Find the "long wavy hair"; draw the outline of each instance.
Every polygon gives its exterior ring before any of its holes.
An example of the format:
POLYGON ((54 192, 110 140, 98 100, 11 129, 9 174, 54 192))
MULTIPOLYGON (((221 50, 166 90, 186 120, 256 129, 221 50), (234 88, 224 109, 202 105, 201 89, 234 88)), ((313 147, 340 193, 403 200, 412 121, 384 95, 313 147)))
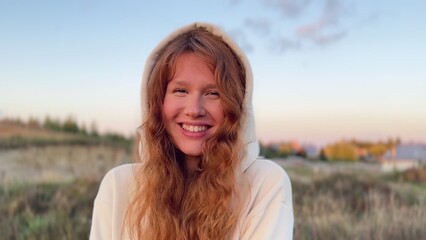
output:
POLYGON ((242 205, 238 185, 238 177, 241 161, 245 152, 242 142, 242 121, 244 114, 244 103, 246 79, 244 64, 236 54, 221 38, 209 32, 202 27, 198 27, 182 34, 171 40, 164 48, 159 51, 148 79, 146 89, 146 113, 145 120, 140 127, 142 152, 139 157, 142 163, 135 173, 135 191, 126 212, 125 225, 131 238, 138 239, 175 239, 179 240, 230 239, 237 225, 242 205), (225 118, 221 127, 211 135, 207 141, 203 143, 202 155, 198 170, 192 175, 185 174, 184 165, 184 155, 174 144, 165 127, 162 112, 164 98, 168 82, 173 78, 177 59, 182 53, 193 53, 203 58, 211 66, 219 92, 225 118))

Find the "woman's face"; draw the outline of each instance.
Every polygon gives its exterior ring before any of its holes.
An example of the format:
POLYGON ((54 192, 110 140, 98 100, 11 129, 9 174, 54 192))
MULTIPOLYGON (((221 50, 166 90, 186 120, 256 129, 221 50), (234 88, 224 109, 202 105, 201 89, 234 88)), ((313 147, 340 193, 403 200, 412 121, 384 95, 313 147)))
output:
POLYGON ((184 53, 177 58, 176 63, 175 75, 168 83, 163 105, 163 115, 164 123, 169 134, 173 139, 174 143, 182 152, 188 156, 194 157, 202 155, 202 145, 211 134, 222 125, 224 118, 224 113, 214 75, 208 64, 200 57, 192 53, 184 53))

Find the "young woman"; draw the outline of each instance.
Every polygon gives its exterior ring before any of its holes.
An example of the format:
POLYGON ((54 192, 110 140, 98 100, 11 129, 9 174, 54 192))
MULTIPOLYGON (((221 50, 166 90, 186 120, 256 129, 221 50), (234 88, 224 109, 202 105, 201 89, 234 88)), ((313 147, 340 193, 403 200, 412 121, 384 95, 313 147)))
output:
POLYGON ((255 135, 254 116, 251 102, 253 81, 249 63, 242 51, 226 34, 213 25, 196 23, 177 30, 157 46, 147 60, 142 85, 142 124, 140 128, 139 163, 120 166, 111 170, 104 178, 95 201, 90 239, 215 239, 292 239, 293 219, 291 184, 288 176, 281 167, 268 160, 259 158, 259 145, 255 135))

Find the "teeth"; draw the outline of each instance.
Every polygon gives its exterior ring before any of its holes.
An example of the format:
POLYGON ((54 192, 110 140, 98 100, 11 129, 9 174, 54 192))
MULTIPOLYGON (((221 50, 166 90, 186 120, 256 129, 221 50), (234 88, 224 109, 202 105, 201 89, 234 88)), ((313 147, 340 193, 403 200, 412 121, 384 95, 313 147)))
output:
POLYGON ((207 130, 207 126, 196 126, 192 125, 182 124, 182 128, 186 130, 186 131, 193 132, 202 132, 207 130))

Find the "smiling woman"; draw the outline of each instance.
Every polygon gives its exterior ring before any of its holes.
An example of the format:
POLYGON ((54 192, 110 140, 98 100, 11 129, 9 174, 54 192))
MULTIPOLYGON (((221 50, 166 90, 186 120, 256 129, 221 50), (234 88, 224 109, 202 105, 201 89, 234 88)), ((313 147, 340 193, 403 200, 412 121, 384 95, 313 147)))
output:
POLYGON ((104 178, 95 201, 90 239, 261 239, 291 239, 293 231, 293 218, 291 184, 286 172, 275 163, 258 157, 259 145, 255 135, 254 120, 252 109, 252 76, 249 64, 244 54, 227 35, 215 26, 196 23, 180 29, 161 42, 147 60, 142 86, 142 124, 140 128, 140 139, 138 164, 126 165, 112 169, 104 178))

